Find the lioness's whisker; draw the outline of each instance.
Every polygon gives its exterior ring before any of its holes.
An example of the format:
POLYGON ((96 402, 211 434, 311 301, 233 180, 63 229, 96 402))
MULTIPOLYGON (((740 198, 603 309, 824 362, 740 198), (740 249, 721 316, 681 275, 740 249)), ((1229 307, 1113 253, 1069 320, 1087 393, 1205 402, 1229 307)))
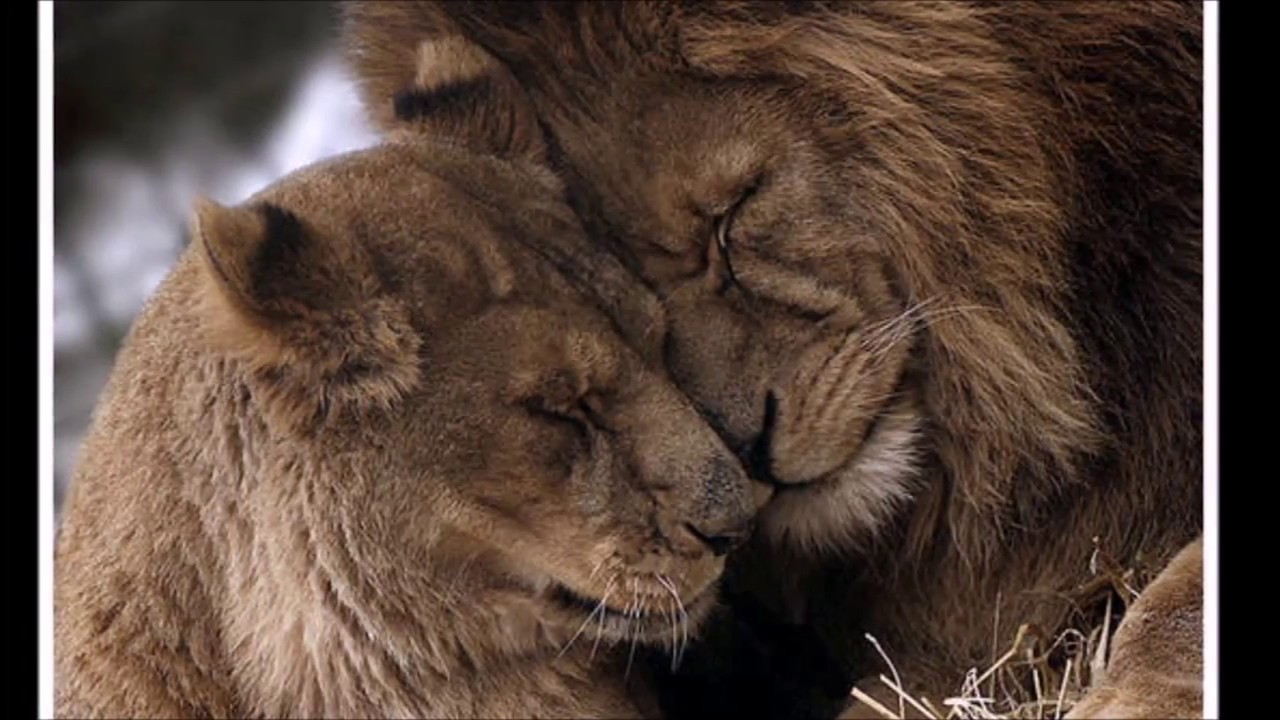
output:
POLYGON ((679 639, 679 619, 676 611, 674 602, 670 602, 665 603, 667 616, 671 625, 672 636, 671 655, 671 670, 674 674, 678 667, 678 651, 680 646, 679 639))
POLYGON ((443 593, 440 594, 440 598, 445 605, 450 607, 464 599, 462 594, 458 590, 459 586, 465 583, 465 578, 481 551, 477 551, 463 560, 458 571, 453 577, 445 589, 443 593))
MULTIPOLYGON (((666 610, 666 615, 671 625, 672 634, 671 657, 671 669, 674 673, 678 667, 678 652, 680 647, 679 636, 679 624, 674 602, 664 603, 666 610)), ((674 600, 676 596, 674 589, 662 574, 655 572, 654 575, 657 580, 668 592, 674 600)))
POLYGON ((603 567, 605 563, 609 558, 606 556, 601 558, 594 564, 593 568, 589 574, 588 579, 592 579, 603 567))
MULTIPOLYGON (((596 637, 593 643, 591 652, 588 659, 588 664, 593 660, 604 632, 604 626, 606 613, 601 612, 599 616, 599 623, 597 628, 596 637)), ((610 579, 606 587, 606 591, 601 600, 601 607, 603 607, 606 600, 611 592, 617 577, 617 572, 610 579)))
POLYGON ((635 652, 639 633, 639 624, 635 622, 635 618, 638 617, 640 609, 640 601, 638 591, 638 580, 633 577, 633 592, 635 596, 633 607, 629 616, 629 626, 628 628, 631 632, 631 640, 627 663, 624 673, 624 681, 628 679, 633 665, 635 652))
POLYGON ((601 598, 591 612, 576 631, 561 649, 557 655, 558 658, 564 655, 595 617, 598 613, 603 619, 605 608, 605 603, 612 588, 612 580, 611 580, 601 598))
POLYGON ((682 662, 689 645, 689 626, 690 620, 687 612, 682 606, 680 611, 682 624, 682 641, 680 651, 677 660, 677 667, 682 662))
POLYGON ((662 574, 658 574, 658 578, 663 585, 671 594, 677 606, 680 615, 682 626, 682 641, 673 652, 673 670, 678 667, 688 646, 688 631, 689 619, 688 614, 684 607, 674 582, 662 574))

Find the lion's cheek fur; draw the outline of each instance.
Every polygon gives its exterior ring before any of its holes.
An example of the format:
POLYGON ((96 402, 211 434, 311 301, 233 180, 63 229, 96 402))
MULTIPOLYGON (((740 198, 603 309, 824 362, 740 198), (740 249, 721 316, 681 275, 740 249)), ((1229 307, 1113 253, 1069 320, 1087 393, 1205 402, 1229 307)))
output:
POLYGON ((837 555, 864 547, 906 508, 918 486, 920 468, 924 453, 921 419, 913 407, 892 410, 882 418, 876 430, 848 465, 829 476, 814 482, 786 486, 778 491, 760 514, 760 528, 773 542, 817 555, 837 555))

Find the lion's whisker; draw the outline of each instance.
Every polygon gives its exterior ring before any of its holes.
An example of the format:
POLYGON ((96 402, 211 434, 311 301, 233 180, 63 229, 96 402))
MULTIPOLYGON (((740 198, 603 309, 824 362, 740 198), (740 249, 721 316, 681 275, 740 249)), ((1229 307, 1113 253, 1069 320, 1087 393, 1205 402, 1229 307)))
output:
POLYGON ((994 307, 977 305, 939 307, 922 313, 916 318, 908 318, 906 313, 898 316, 899 320, 883 330, 869 332, 863 337, 862 344, 864 349, 876 356, 886 355, 901 342, 911 336, 913 331, 918 331, 933 325, 944 319, 977 311, 998 311, 994 307))
POLYGON ((899 314, 869 325, 863 329, 864 338, 868 341, 874 340, 880 336, 890 332, 910 319, 917 313, 922 311, 930 305, 938 301, 939 296, 934 296, 917 302, 907 307, 899 314))
POLYGON ((869 327, 864 334, 862 342, 864 349, 873 352, 879 352, 879 348, 885 341, 899 336, 911 325, 917 314, 924 315, 927 307, 938 300, 937 295, 913 304, 898 314, 869 327))
MULTIPOLYGON (((895 334, 897 326, 905 324, 905 320, 937 299, 929 298, 911 305, 900 314, 871 324, 861 328, 855 326, 849 329, 836 348, 816 371, 808 378, 806 390, 799 393, 798 405, 794 411, 797 417, 805 415, 809 399, 815 395, 814 387, 826 377, 828 367, 839 358, 844 357, 860 348, 864 350, 879 343, 881 338, 895 334)), ((842 386, 847 375, 862 366, 857 363, 846 363, 844 368, 838 371, 834 387, 842 386)))

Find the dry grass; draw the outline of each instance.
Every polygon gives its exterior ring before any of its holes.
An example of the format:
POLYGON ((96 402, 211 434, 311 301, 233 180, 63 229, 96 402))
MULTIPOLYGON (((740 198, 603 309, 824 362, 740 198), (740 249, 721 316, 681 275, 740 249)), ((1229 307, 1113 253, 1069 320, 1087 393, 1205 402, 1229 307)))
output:
MULTIPOLYGON (((1115 617, 1137 596, 1139 569, 1122 570, 1094 540, 1095 550, 1089 562, 1093 578, 1072 595, 1084 599, 1105 597, 1105 612, 1096 626, 1068 628, 1052 638, 1033 625, 1021 624, 1011 645, 997 656, 993 645, 993 662, 983 670, 969 669, 955 691, 944 690, 940 707, 925 696, 912 697, 905 689, 897 668, 876 639, 868 634, 867 639, 889 668, 889 675, 881 674, 877 679, 891 694, 897 707, 890 707, 855 686, 852 696, 882 717, 897 720, 909 717, 921 717, 933 720, 951 719, 1012 720, 1062 718, 1104 674, 1115 617)), ((1000 626, 998 603, 994 623, 1000 626)))

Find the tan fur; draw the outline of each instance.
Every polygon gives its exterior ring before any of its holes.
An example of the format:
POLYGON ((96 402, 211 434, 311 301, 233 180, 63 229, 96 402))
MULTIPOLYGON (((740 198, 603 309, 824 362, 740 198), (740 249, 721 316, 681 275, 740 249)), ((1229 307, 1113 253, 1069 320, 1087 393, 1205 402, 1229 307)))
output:
MULTIPOLYGON (((631 645, 679 647, 712 607, 725 549, 743 535, 756 507, 737 461, 655 363, 665 325, 661 306, 609 259, 584 253, 586 240, 550 174, 522 160, 482 156, 454 147, 407 142, 344 156, 298 171, 234 209, 204 200, 197 205, 194 240, 133 326, 99 405, 73 480, 55 553, 56 712, 59 717, 622 717, 655 712, 626 669, 631 645)), ((480 126, 463 143, 504 147, 480 126)))
POLYGON ((1105 676, 1065 717, 1072 718, 1196 718, 1203 716, 1203 539, 1197 538, 1179 553, 1129 607, 1112 640, 1105 676))
MULTIPOLYGON (((591 237, 623 259, 661 294, 671 320, 665 355, 673 374, 755 472, 782 488, 762 514, 759 543, 738 556, 728 588, 796 627, 816 627, 820 649, 850 681, 880 669, 862 634, 874 632, 910 678, 926 688, 952 687, 969 667, 984 667, 1022 621, 1049 631, 1095 619, 1100 605, 1073 606, 1070 591, 1085 580, 1094 536, 1123 564, 1159 567, 1200 530, 1201 148, 1200 9, 1196 3, 893 2, 819 3, 350 3, 345 6, 348 54, 381 126, 402 127, 378 109, 408 78, 424 76, 415 54, 421 42, 462 35, 502 62, 534 104, 555 164, 591 237)), ((772 701, 750 691, 768 688, 752 674, 703 707, 809 713, 794 696, 772 701)), ((716 646, 689 685, 710 682, 736 650, 716 646)))

